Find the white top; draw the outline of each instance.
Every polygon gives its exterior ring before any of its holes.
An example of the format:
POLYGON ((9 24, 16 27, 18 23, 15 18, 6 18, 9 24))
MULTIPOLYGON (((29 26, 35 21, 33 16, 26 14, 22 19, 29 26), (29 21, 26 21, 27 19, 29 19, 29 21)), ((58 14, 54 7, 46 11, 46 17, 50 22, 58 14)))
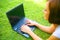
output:
POLYGON ((60 38, 60 24, 56 29, 52 35, 53 35, 58 38, 60 38))

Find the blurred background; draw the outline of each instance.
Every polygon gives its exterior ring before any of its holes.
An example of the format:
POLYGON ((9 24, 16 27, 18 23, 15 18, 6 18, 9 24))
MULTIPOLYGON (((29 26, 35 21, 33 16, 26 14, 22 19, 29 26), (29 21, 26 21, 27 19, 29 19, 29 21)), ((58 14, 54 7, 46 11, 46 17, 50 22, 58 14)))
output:
MULTIPOLYGON (((46 0, 0 0, 0 40, 32 40, 32 38, 31 37, 27 38, 26 38, 20 34, 19 34, 12 30, 11 26, 8 19, 6 15, 6 12, 13 8, 22 3, 24 4, 24 8, 25 16, 30 19, 35 21, 43 25, 48 26, 50 25, 48 21, 44 20, 44 14, 42 10, 43 10, 45 6, 46 0)), ((45 40, 51 35, 49 34, 44 32, 37 28, 34 30, 34 33, 40 37, 44 40, 45 40)))

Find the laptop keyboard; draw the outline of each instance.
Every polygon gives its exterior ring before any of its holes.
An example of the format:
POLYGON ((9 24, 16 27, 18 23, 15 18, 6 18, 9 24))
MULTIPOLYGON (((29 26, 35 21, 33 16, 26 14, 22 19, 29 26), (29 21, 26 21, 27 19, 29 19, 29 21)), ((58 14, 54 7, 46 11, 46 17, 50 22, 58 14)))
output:
MULTIPOLYGON (((14 30, 20 34, 21 34, 28 38, 30 36, 26 33, 21 31, 20 29, 22 25, 26 23, 27 18, 23 18, 17 23, 18 24, 14 26, 13 29, 14 30)), ((32 31, 36 28, 33 26, 30 27, 32 31)))

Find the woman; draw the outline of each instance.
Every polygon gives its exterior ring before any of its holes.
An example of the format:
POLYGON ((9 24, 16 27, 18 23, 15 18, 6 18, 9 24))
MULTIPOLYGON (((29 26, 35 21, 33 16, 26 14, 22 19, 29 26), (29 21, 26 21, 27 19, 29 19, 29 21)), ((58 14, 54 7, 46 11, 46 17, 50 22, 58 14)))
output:
POLYGON ((60 0, 48 0, 46 4, 46 7, 44 11, 44 16, 45 14, 44 19, 48 20, 51 24, 51 26, 49 27, 41 25, 35 22, 33 22, 29 20, 27 20, 27 25, 26 25, 23 25, 21 28, 22 31, 27 33, 35 40, 43 40, 37 36, 37 35, 33 33, 29 27, 27 26, 28 24, 30 26, 35 25, 36 26, 43 31, 48 33, 52 33, 52 35, 46 40, 60 40, 60 0))

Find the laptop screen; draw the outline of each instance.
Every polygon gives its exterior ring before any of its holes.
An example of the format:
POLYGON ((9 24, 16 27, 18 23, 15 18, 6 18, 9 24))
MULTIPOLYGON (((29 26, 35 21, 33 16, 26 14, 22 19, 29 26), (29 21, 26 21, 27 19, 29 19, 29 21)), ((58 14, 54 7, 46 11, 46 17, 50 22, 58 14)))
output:
POLYGON ((21 4, 19 5, 6 13, 9 20, 12 26, 16 25, 19 21, 20 20, 25 17, 24 11, 23 4, 21 4))

